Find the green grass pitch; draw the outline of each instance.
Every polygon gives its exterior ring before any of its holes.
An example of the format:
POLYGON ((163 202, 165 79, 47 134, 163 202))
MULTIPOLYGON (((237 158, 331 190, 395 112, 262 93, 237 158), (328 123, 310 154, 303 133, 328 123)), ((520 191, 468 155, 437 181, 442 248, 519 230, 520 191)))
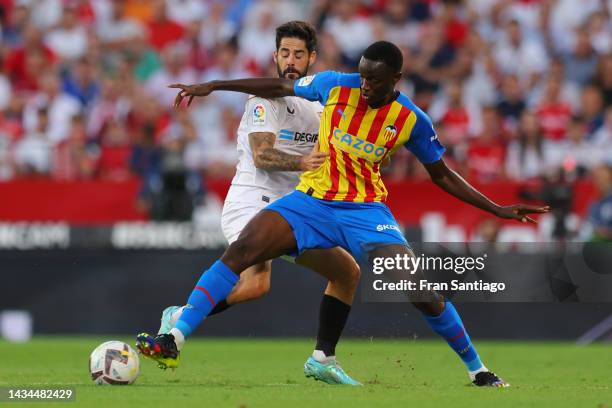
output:
MULTIPOLYGON (((56 406, 161 407, 352 407, 493 407, 612 407, 612 350, 609 345, 576 346, 566 343, 482 342, 476 344, 486 364, 513 385, 507 389, 482 389, 470 386, 463 366, 444 342, 431 340, 343 340, 339 347, 339 360, 348 373, 364 383, 363 387, 328 386, 303 377, 302 364, 312 349, 313 341, 302 339, 192 339, 183 352, 181 366, 175 372, 159 370, 150 360, 141 359, 141 375, 133 386, 96 386, 90 380, 87 368, 88 354, 100 343, 113 337, 39 337, 29 343, 21 344, 0 343, 0 386, 76 386, 76 403, 52 404, 56 406)), ((42 406, 41 403, 0 403, 0 406, 42 406)), ((131 338, 117 338, 132 344, 131 338)))

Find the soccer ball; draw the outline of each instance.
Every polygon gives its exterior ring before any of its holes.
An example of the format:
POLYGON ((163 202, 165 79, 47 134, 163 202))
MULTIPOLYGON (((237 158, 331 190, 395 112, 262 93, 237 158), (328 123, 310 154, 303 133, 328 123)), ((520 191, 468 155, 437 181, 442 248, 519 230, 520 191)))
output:
POLYGON ((132 384, 137 378, 139 374, 139 358, 136 352, 127 344, 120 341, 109 341, 102 344, 95 349, 90 356, 89 361, 89 367, 92 379, 96 384, 103 385, 125 385, 132 384))

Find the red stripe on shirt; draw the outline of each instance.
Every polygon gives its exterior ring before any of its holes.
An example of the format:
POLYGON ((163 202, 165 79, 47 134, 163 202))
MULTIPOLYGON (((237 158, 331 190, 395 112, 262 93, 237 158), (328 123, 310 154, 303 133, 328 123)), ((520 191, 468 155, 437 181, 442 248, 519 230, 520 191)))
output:
POLYGON ((335 148, 331 142, 331 138, 333 137, 334 128, 338 127, 339 123, 342 118, 342 114, 337 111, 340 110, 344 112, 350 96, 351 88, 347 87, 342 87, 336 105, 333 107, 334 111, 332 114, 330 130, 329 136, 328 134, 330 162, 330 169, 331 187, 325 194, 323 197, 324 200, 333 200, 338 191, 339 185, 339 178, 340 176, 338 168, 337 155, 335 148))

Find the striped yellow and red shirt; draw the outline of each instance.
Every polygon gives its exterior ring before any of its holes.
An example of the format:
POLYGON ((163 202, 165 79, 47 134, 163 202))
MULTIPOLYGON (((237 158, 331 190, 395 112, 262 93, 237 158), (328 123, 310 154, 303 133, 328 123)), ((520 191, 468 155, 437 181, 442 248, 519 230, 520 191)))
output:
POLYGON ((380 165, 382 161, 403 146, 412 151, 422 163, 431 163, 439 160, 445 149, 440 143, 428 117, 402 93, 392 102, 377 109, 370 108, 361 96, 359 74, 346 74, 330 71, 326 71, 315 75, 302 78, 294 84, 295 95, 311 100, 317 100, 325 106, 321 118, 318 143, 321 152, 329 152, 329 160, 316 170, 304 172, 296 189, 323 200, 355 202, 385 202, 387 195, 387 191, 380 175, 380 165))

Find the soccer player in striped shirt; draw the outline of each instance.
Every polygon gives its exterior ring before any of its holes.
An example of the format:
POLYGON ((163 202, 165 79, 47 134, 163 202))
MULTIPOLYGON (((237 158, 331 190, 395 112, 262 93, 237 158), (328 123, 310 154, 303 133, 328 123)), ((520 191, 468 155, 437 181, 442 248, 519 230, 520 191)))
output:
MULTIPOLYGON (((152 357, 161 360, 175 359, 185 340, 209 313, 214 304, 228 295, 238 280, 240 273, 251 265, 286 254, 298 254, 308 249, 340 246, 350 251, 357 261, 381 257, 414 256, 385 203, 387 192, 380 174, 380 165, 402 146, 408 148, 425 166, 433 182, 450 194, 465 202, 503 218, 527 222, 536 222, 528 215, 547 212, 549 208, 519 204, 503 207, 488 199, 447 166, 442 157, 444 150, 428 117, 395 87, 401 76, 402 52, 392 43, 381 41, 373 44, 366 49, 360 62, 358 74, 345 74, 327 71, 297 80, 265 78, 225 81, 214 81, 197 85, 176 85, 180 89, 175 102, 177 107, 185 97, 205 96, 216 90, 239 91, 270 98, 296 95, 307 99, 320 101, 324 106, 319 133, 319 150, 329 153, 329 159, 319 168, 303 173, 295 191, 271 204, 254 217, 217 262, 204 272, 188 300, 189 305, 170 333, 152 339, 152 357)), ((453 304, 432 290, 406 293, 413 305, 419 310, 435 332, 444 338, 465 364, 472 382, 479 386, 504 387, 508 384, 484 366, 453 304)), ((306 375, 312 374, 319 368, 311 356, 305 364, 306 375)), ((407 278, 402 270, 390 270, 387 275, 396 279, 407 278)))

